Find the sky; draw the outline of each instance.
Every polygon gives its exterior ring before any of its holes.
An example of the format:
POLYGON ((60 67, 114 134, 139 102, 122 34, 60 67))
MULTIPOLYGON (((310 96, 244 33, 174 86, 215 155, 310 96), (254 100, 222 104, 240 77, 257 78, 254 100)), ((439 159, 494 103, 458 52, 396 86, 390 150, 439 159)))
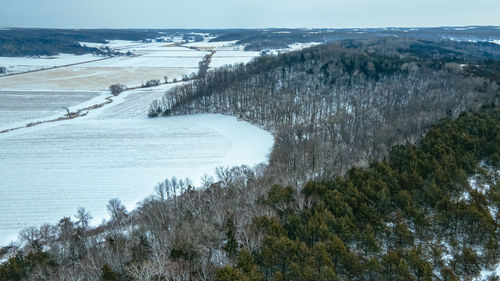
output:
POLYGON ((14 0, 0 0, 0 27, 38 27, 61 28, 266 28, 270 27, 309 28, 376 27, 420 27, 443 26, 490 25, 500 26, 500 0, 494 0, 356 0, 189 0, 14 0))

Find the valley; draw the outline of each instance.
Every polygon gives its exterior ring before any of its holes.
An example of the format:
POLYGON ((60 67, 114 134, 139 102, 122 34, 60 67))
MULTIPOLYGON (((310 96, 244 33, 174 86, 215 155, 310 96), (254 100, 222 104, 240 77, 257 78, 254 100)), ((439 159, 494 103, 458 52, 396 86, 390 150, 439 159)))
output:
POLYGON ((0 29, 0 145, 0 281, 49 280, 147 281, 168 280, 232 281, 333 280, 373 281, 392 280, 458 280, 491 281, 500 277, 499 219, 500 199, 500 26, 443 27, 204 29, 0 29))
MULTIPOLYGON (((134 56, 112 57, 98 61, 84 62, 88 57, 84 54, 78 65, 65 66, 8 76, 0 77, 0 131, 16 130, 0 134, 0 198, 7 198, 0 207, 0 246, 16 239, 19 231, 26 227, 56 222, 63 216, 73 214, 79 206, 91 210, 95 225, 107 218, 106 203, 112 198, 120 198, 129 209, 133 209, 137 203, 152 194, 157 183, 173 176, 182 179, 189 178, 194 186, 199 186, 202 176, 215 176, 215 168, 220 166, 253 165, 266 161, 274 141, 271 134, 248 123, 238 121, 233 117, 218 115, 198 115, 172 118, 167 120, 148 120, 147 113, 149 102, 162 96, 164 92, 189 75, 198 71, 198 64, 209 52, 192 49, 196 47, 208 47, 203 42, 185 47, 163 43, 136 43, 119 41, 108 44, 121 52, 133 52, 134 56), (128 90, 115 97, 109 93, 108 86, 117 83, 139 88, 128 90), (164 80, 167 75, 169 83, 153 87, 140 88, 144 82, 154 79, 164 80), (82 111, 82 115, 73 119, 63 119, 67 111, 76 112, 99 104, 103 106, 82 111)), ((256 52, 233 51, 234 47, 228 48, 224 42, 211 47, 224 55, 214 59, 216 65, 246 62, 259 54, 256 52)), ((18 59, 0 58, 0 64, 13 61, 11 68, 19 71, 34 70, 41 66, 47 67, 46 59, 18 59)), ((64 65, 69 62, 61 56, 64 65)))

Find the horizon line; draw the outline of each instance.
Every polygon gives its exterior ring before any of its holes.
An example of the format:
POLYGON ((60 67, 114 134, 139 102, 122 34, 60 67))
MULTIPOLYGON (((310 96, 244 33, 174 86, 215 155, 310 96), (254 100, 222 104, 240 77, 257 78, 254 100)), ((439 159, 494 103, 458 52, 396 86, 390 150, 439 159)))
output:
POLYGON ((97 27, 89 28, 85 27, 79 28, 50 27, 36 27, 32 26, 28 27, 16 26, 4 26, 0 27, 0 30, 19 29, 30 29, 63 30, 255 30, 278 29, 301 30, 317 30, 340 29, 387 29, 392 28, 405 29, 416 28, 420 29, 443 28, 455 28, 464 27, 462 28, 470 27, 500 27, 500 25, 438 25, 434 26, 389 26, 367 27, 294 27, 236 27, 200 28, 196 27, 190 28, 172 28, 150 27, 97 27))

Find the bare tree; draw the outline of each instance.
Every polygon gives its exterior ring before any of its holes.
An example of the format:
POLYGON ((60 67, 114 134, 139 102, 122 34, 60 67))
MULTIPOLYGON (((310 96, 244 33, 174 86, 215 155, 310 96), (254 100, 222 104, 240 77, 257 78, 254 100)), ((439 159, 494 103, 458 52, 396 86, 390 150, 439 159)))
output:
POLYGON ((109 201, 106 207, 107 207, 108 212, 110 215, 112 220, 116 221, 119 225, 123 223, 124 219, 126 218, 128 214, 126 209, 118 198, 114 198, 110 200, 109 201))
POLYGON ((85 208, 81 207, 77 209, 77 214, 76 212, 75 217, 77 220, 76 225, 81 227, 84 229, 88 228, 89 224, 93 217, 91 215, 85 208))

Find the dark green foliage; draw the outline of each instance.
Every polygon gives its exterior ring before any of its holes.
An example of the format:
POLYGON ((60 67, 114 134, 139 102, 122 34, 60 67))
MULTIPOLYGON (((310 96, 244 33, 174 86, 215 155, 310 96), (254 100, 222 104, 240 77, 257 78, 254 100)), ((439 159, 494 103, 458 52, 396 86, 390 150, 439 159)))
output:
POLYGON ((102 267, 102 273, 100 281, 118 281, 119 279, 117 273, 113 271, 111 267, 107 264, 104 264, 102 267))
POLYGON ((237 239, 236 238, 236 227, 234 223, 234 219, 232 217, 228 217, 226 221, 225 226, 225 230, 226 240, 225 244, 223 248, 226 252, 231 260, 233 260, 236 258, 238 249, 239 248, 237 239))
POLYGON ((27 275, 28 268, 28 264, 27 263, 22 255, 19 254, 12 258, 11 258, 4 264, 0 267, 0 280, 10 281, 19 280, 25 276, 27 275))
MULTIPOLYGON (((464 113, 455 121, 445 120, 432 128, 417 146, 408 144, 393 147, 388 161, 374 162, 366 169, 351 169, 344 178, 337 178, 330 181, 310 182, 302 189, 302 193, 314 202, 310 207, 299 210, 280 208, 280 220, 262 216, 253 221, 256 226, 267 234, 260 250, 252 255, 246 250, 240 250, 241 261, 233 269, 242 281, 249 276, 249 268, 258 269, 267 280, 434 280, 439 271, 443 280, 467 279, 477 276, 482 268, 498 263, 498 224, 488 211, 489 196, 470 189, 467 179, 482 169, 478 164, 484 159, 498 169, 498 163, 493 160, 500 147, 500 112, 495 109, 487 113, 464 113), (448 244, 454 255, 450 261, 443 260, 444 252, 449 250, 443 246, 448 244), (460 199, 464 191, 469 194, 468 199, 460 199), (474 249, 481 249, 481 255, 474 249)), ((290 204, 294 202, 293 189, 273 185, 263 203, 274 208, 284 203, 290 204)), ((224 268, 220 274, 233 272, 228 268, 224 268)))
POLYGON ((182 259, 190 261, 194 260, 199 255, 192 249, 181 249, 175 248, 173 249, 172 249, 170 254, 170 258, 175 261, 182 259))
POLYGON ((463 276, 469 278, 476 276, 480 271, 480 266, 477 254, 470 248, 463 248, 460 253, 454 256, 453 268, 458 275, 463 276))
POLYGON ((151 251, 151 247, 149 243, 144 235, 140 235, 139 240, 132 248, 133 261, 136 262, 142 262, 148 259, 150 255, 151 251))
POLYGON ((283 187, 279 185, 273 185, 268 193, 267 198, 263 198, 260 200, 262 204, 267 205, 271 207, 277 211, 279 215, 286 215, 290 207, 295 201, 296 196, 295 191, 291 186, 283 187))
POLYGON ((15 256, 11 258, 5 263, 0 265, 0 281, 14 281, 21 280, 25 277, 27 277, 32 270, 36 268, 39 268, 41 272, 49 272, 57 268, 57 263, 50 257, 48 253, 39 250, 28 254, 29 255, 24 256, 19 253, 15 256))
POLYGON ((243 274, 236 269, 228 266, 222 268, 217 272, 215 280, 220 281, 244 281, 249 280, 249 279, 243 276, 243 274))

